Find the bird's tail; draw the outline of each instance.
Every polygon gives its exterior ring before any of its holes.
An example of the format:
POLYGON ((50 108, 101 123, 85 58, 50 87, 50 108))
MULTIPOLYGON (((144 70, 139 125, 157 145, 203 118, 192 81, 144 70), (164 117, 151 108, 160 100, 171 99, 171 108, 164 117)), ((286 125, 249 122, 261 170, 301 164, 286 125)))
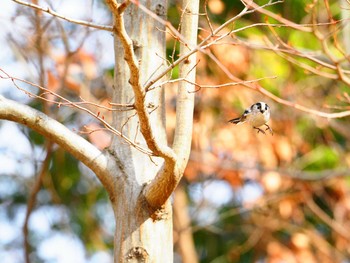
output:
POLYGON ((241 122, 241 118, 239 117, 237 118, 235 118, 228 121, 229 122, 235 124, 239 124, 241 122))

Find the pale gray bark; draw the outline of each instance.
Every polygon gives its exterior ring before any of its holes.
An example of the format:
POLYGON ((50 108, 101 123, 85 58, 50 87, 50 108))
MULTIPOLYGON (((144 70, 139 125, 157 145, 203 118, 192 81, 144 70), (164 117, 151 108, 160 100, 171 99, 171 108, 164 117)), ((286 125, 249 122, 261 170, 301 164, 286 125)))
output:
MULTIPOLYGON (((150 150, 152 156, 140 151, 120 136, 115 136, 107 152, 101 152, 85 140, 56 121, 31 108, 0 97, 0 118, 15 121, 35 130, 58 144, 93 170, 109 193, 115 215, 116 224, 115 237, 115 262, 153 262, 165 263, 173 261, 173 242, 172 209, 169 199, 181 178, 189 157, 191 142, 194 100, 193 86, 186 82, 180 84, 178 89, 176 127, 173 149, 167 145, 164 97, 164 89, 160 88, 153 89, 146 92, 145 87, 162 80, 158 72, 164 72, 167 67, 165 63, 165 25, 144 12, 136 5, 126 1, 120 4, 115 0, 105 0, 114 15, 115 65, 115 76, 113 90, 113 102, 124 104, 134 103, 134 111, 117 111, 113 113, 113 127, 135 143, 150 150)), ((182 5, 184 11, 181 34, 190 46, 181 46, 181 52, 186 53, 189 47, 195 47, 197 38, 198 12, 199 1, 183 0, 182 5)), ((181 77, 186 77, 191 82, 195 82, 196 52, 192 52, 179 64, 181 77)), ((139 2, 146 8, 162 19, 166 19, 167 3, 162 0, 144 1, 139 2)))
MULTIPOLYGON (((133 112, 126 112, 115 114, 114 119, 114 125, 128 137, 133 138, 140 144, 148 147, 157 157, 151 157, 139 152, 119 138, 114 138, 110 151, 114 154, 121 171, 115 180, 116 199, 112 199, 116 219, 115 252, 116 262, 122 262, 140 257, 148 262, 173 262, 172 231, 172 211, 169 202, 169 197, 180 180, 189 156, 191 141, 194 94, 187 92, 193 90, 192 86, 185 83, 179 85, 177 107, 177 121, 174 145, 176 152, 167 146, 165 126, 164 89, 154 89, 146 93, 143 86, 155 73, 163 71, 166 66, 164 61, 165 55, 165 25, 157 22, 134 5, 126 8, 111 0, 107 2, 114 15, 115 33, 115 53, 116 63, 115 70, 114 103, 134 103, 137 115, 133 112)), ((198 1, 183 1, 184 13, 182 24, 182 32, 192 46, 196 46, 198 15, 198 1)), ((195 82, 195 71, 196 57, 194 53, 188 60, 180 64, 180 71, 182 76, 187 76, 190 81, 195 82)), ((163 1, 140 1, 145 7, 159 16, 164 16, 167 7, 163 1)), ((180 51, 185 52, 183 45, 180 51)))
MULTIPOLYGON (((142 86, 156 71, 165 67, 165 42, 164 25, 157 22, 134 5, 129 5, 125 10, 122 17, 116 17, 116 26, 119 31, 115 33, 115 80, 113 94, 113 103, 135 103, 136 111, 117 112, 113 118, 114 126, 129 138, 134 138, 137 143, 149 148, 158 156, 162 150, 168 151, 166 138, 165 121, 164 89, 155 89, 145 94, 142 86), (121 36, 123 22, 126 30, 121 36), (126 50, 131 43, 131 51, 126 50), (138 93, 142 93, 140 99, 138 93)), ((164 206, 160 217, 151 219, 147 203, 141 194, 145 184, 153 180, 162 168, 164 163, 164 158, 145 155, 130 145, 125 143, 123 139, 115 136, 109 151, 115 156, 120 171, 114 181, 116 196, 112 201, 116 219, 115 246, 115 262, 139 262, 143 259, 147 262, 173 262, 172 212, 171 205, 168 203, 164 206)), ((155 13, 157 9, 165 10, 160 14, 164 19, 167 6, 165 1, 141 1, 147 8, 155 13)))
MULTIPOLYGON (((188 58, 179 64, 180 72, 180 78, 185 77, 190 82, 180 82, 177 93, 176 114, 176 123, 173 147, 176 156, 176 160, 174 166, 170 163, 165 162, 165 166, 161 173, 157 175, 155 179, 145 187, 144 194, 147 201, 153 207, 159 207, 164 201, 174 190, 181 178, 188 161, 191 147, 193 120, 194 98, 193 85, 189 83, 195 83, 196 67, 196 52, 193 53, 189 52, 188 58)), ((181 35, 187 40, 186 44, 181 42, 180 50, 180 54, 187 53, 189 47, 197 47, 198 17, 199 1, 195 1, 183 0, 181 3, 182 9, 184 13, 182 17, 181 28, 181 35)))
MULTIPOLYGON (((193 120, 194 98, 195 94, 193 91, 197 88, 187 82, 180 82, 177 95, 176 114, 176 126, 173 147, 178 159, 178 163, 181 171, 183 171, 188 161, 191 147, 193 120)), ((196 47, 197 45, 198 18, 199 8, 199 1, 182 0, 182 5, 184 12, 181 29, 181 34, 187 39, 189 46, 196 47)), ((186 60, 180 64, 180 71, 179 78, 185 78, 192 83, 195 83, 196 69, 195 67, 197 62, 196 57, 196 53, 194 53, 186 60)), ((188 53, 188 47, 183 44, 180 47, 180 54, 188 53)))

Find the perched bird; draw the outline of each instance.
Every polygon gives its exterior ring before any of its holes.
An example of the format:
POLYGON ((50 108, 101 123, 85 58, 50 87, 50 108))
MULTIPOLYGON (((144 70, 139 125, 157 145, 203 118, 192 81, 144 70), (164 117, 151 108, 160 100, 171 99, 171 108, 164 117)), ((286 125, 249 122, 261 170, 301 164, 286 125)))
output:
POLYGON ((270 118, 270 108, 266 103, 262 102, 258 102, 254 104, 250 107, 251 108, 245 110, 241 117, 235 118, 228 121, 234 124, 241 124, 246 122, 250 124, 254 129, 258 130, 258 134, 261 131, 264 135, 266 130, 269 130, 272 135, 274 133, 273 132, 271 128, 266 124, 267 122, 270 118), (264 132, 264 130, 258 127, 264 125, 267 127, 264 132))

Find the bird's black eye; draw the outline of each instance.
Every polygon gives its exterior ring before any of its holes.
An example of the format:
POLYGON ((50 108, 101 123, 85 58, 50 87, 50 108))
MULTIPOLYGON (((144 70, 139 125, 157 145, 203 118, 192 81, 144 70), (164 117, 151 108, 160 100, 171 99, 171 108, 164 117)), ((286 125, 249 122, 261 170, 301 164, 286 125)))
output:
POLYGON ((261 107, 261 103, 257 103, 257 109, 259 109, 260 111, 261 107))

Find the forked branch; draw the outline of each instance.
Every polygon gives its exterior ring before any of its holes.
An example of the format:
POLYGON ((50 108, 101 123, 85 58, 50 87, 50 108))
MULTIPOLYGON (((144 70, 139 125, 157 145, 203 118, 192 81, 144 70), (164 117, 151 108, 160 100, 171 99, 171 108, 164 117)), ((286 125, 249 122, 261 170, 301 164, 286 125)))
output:
POLYGON ((161 145, 157 140, 157 139, 154 135, 150 121, 149 114, 146 107, 145 98, 145 90, 140 81, 140 72, 137 58, 134 52, 132 41, 126 31, 124 21, 123 12, 125 8, 123 5, 124 3, 120 4, 115 1, 117 0, 106 0, 106 2, 113 14, 114 18, 114 31, 120 40, 124 50, 124 58, 130 70, 130 78, 129 82, 133 89, 135 98, 134 106, 139 118, 141 132, 150 150, 157 156, 162 157, 167 161, 175 163, 175 155, 171 148, 165 145, 161 145))
MULTIPOLYGON (((195 82, 196 68, 196 55, 195 51, 192 55, 187 57, 186 61, 180 64, 180 78, 186 78, 188 82, 184 81, 180 82, 178 87, 176 109, 176 123, 174 140, 173 144, 173 148, 176 154, 176 165, 173 170, 169 170, 169 167, 165 167, 163 171, 157 175, 155 179, 144 189, 144 195, 149 205, 154 208, 158 208, 165 203, 175 189, 181 178, 188 161, 191 147, 193 121, 194 99, 194 93, 189 91, 193 90, 193 83, 195 82)), ((185 38, 189 42, 190 46, 196 46, 197 41, 198 19, 199 1, 183 0, 182 3, 182 9, 184 12, 181 29, 181 33, 185 38)), ((180 53, 184 53, 189 47, 182 42, 180 48, 180 53)))

